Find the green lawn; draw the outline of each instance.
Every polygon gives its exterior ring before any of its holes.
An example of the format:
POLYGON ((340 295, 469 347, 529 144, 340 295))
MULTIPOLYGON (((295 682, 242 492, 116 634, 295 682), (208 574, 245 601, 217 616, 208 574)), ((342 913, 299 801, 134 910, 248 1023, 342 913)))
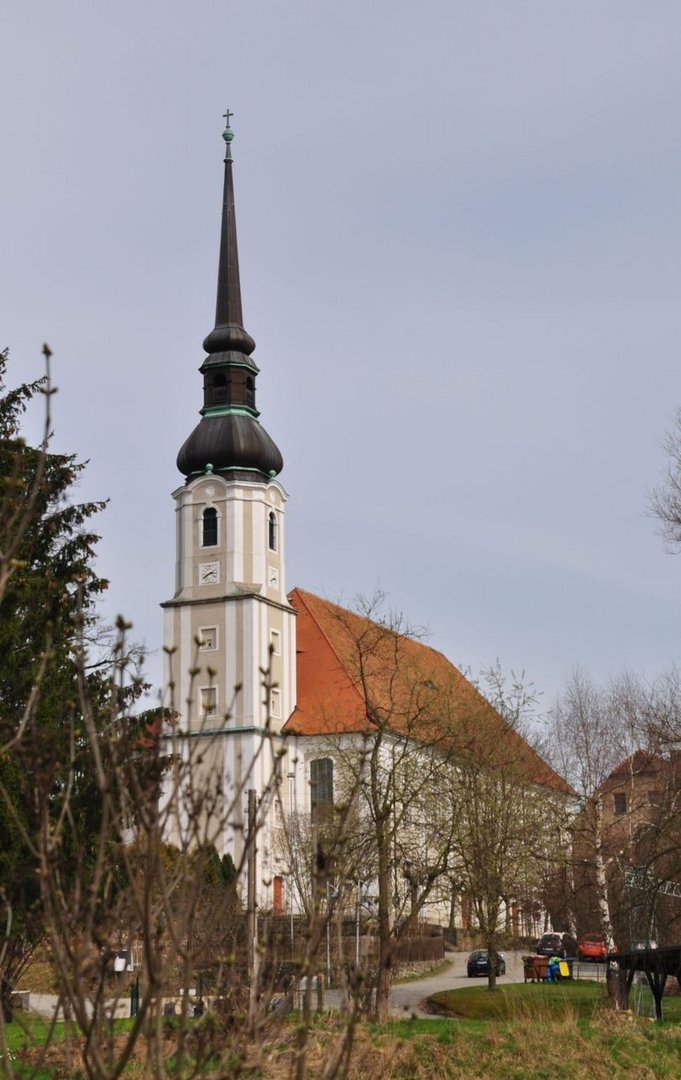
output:
MULTIPOLYGON (((615 1077, 676 1080, 681 1072, 681 997, 664 998, 665 1023, 659 1024, 628 1014, 616 1013, 610 1006, 603 984, 578 981, 559 984, 505 984, 492 993, 484 986, 452 990, 435 995, 432 1000, 449 1014, 439 1019, 402 1020, 369 1028, 374 1054, 364 1053, 360 1037, 353 1076, 375 1079, 437 1076, 462 1080, 479 1077, 488 1080, 554 1080, 611 1080, 615 1077)), ((646 992, 652 1010, 652 996, 646 992)))
MULTIPOLYGON (((528 984, 501 984, 493 994, 484 986, 456 989, 438 993, 430 999, 436 1007, 447 1015, 462 1020, 511 1020, 535 1016, 559 1020, 569 1015, 579 1019, 590 1019, 599 1010, 609 1006, 604 985, 586 980, 573 982, 528 984)), ((681 1021, 681 996, 668 996, 663 999, 664 1021, 677 1024, 681 1021)), ((643 1014, 647 1016, 654 1015, 653 1002, 649 989, 645 988, 642 995, 643 1014)), ((635 987, 630 994, 630 1005, 634 1005, 635 987)))
MULTIPOLYGON (((50 1022, 28 1014, 24 1014, 23 1018, 10 1024, 5 1024, 5 1039, 10 1052, 26 1045, 43 1045, 50 1030, 50 1022)), ((51 1041, 62 1042, 68 1028, 75 1037, 80 1033, 77 1024, 72 1021, 67 1026, 64 1022, 59 1022, 53 1025, 51 1041)), ((127 1018, 114 1021, 114 1031, 127 1031, 132 1025, 134 1020, 127 1018)))
MULTIPOLYGON (((612 1080, 620 1077, 624 1080, 676 1080, 681 1072, 681 998, 664 998, 666 1023, 659 1024, 611 1010, 602 984, 585 981, 555 985, 515 984, 500 986, 492 994, 483 986, 460 988, 434 996, 439 1006, 450 1011, 447 1017, 395 1021, 380 1025, 360 1023, 356 1030, 352 1059, 346 1074, 348 1080, 471 1080, 554 1080, 612 1080)), ((296 1022, 292 1016, 277 1028, 258 1075, 280 1079, 289 1075, 295 1055, 296 1022)), ((320 1077, 331 1045, 342 1035, 343 1019, 331 1013, 319 1015, 310 1032, 307 1077, 320 1077)), ((6 1025, 6 1035, 11 1052, 45 1040, 47 1024, 33 1019, 26 1024, 6 1025)), ((35 1073, 20 1066, 15 1075, 22 1080, 52 1080, 65 1074, 48 1070, 35 1073)), ((142 1062, 132 1063, 123 1075, 133 1078, 141 1075, 142 1062)), ((216 1073, 190 1070, 193 1076, 226 1075, 219 1067, 216 1073)), ((64 1024, 55 1026, 54 1038, 63 1038, 64 1024)), ((173 1073, 170 1056, 165 1068, 173 1073)), ((131 1021, 116 1021, 124 1029, 131 1021)))
POLYGON ((491 992, 484 986, 454 989, 436 994, 430 999, 436 1008, 449 1016, 464 1020, 507 1020, 534 1015, 550 1016, 558 1019, 569 1013, 580 1018, 590 1018, 596 1009, 607 1001, 604 986, 585 981, 573 983, 547 984, 510 984, 498 985, 495 992, 491 992))

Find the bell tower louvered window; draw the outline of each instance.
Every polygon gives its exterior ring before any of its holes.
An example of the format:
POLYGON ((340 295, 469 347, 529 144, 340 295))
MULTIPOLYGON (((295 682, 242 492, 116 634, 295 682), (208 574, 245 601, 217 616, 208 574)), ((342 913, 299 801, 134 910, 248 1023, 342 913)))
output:
POLYGON ((223 404, 227 402, 227 380, 225 374, 218 374, 213 377, 212 384, 212 403, 215 405, 223 404))

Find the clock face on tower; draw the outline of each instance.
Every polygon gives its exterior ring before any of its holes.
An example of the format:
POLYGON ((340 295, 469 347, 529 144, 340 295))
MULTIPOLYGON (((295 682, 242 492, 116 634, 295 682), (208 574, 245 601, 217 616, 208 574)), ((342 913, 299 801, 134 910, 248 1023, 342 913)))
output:
POLYGON ((268 584, 270 587, 277 588, 279 584, 279 573, 277 567, 268 567, 268 584))
POLYGON ((219 578, 219 565, 216 561, 211 563, 204 563, 199 565, 199 584, 214 584, 218 582, 219 578))

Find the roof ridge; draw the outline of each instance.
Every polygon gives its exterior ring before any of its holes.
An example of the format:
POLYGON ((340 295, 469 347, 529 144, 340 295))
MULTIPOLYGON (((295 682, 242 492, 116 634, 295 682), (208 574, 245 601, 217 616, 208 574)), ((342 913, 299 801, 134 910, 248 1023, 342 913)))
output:
POLYGON ((330 607, 335 608, 365 622, 379 626, 385 626, 386 631, 394 633, 405 640, 413 643, 423 649, 427 650, 448 663, 457 673, 460 677, 466 679, 465 674, 442 650, 438 649, 417 637, 403 631, 397 630, 385 624, 379 622, 362 613, 346 607, 337 602, 295 586, 292 590, 304 596, 308 596, 330 607))
POLYGON ((356 679, 352 676, 343 662, 335 646, 324 628, 320 623, 310 605, 305 598, 309 596, 321 602, 338 608, 341 610, 350 610, 341 608, 341 606, 333 603, 305 590, 295 587, 291 591, 291 593, 296 592, 302 599, 308 613, 313 620, 318 630, 331 650, 337 661, 340 668, 349 680, 361 703, 363 699, 361 691, 357 684, 356 679))
MULTIPOLYGON (((371 627, 394 634, 404 652, 403 661, 430 682, 430 689, 441 691, 454 707, 461 736, 471 728, 471 719, 481 710, 492 719, 498 735, 513 751, 533 782, 571 793, 572 788, 507 716, 490 701, 481 688, 442 652, 403 632, 330 600, 296 586, 289 593, 290 602, 315 629, 320 649, 326 649, 335 663, 348 697, 347 704, 352 709, 352 701, 358 704, 368 725, 366 690, 354 669, 351 654, 343 645, 351 647, 354 634, 371 627)), ((381 702, 382 687, 380 677, 377 684, 371 674, 369 691, 378 694, 377 703, 381 702)), ((402 707, 401 689, 397 685, 397 709, 402 707)), ((399 735, 400 725, 390 722, 389 727, 399 735)), ((315 647, 310 644, 310 657, 314 660, 315 647)), ((315 673, 311 669, 306 676, 315 681, 315 673)), ((407 677, 403 668, 402 676, 407 677)))

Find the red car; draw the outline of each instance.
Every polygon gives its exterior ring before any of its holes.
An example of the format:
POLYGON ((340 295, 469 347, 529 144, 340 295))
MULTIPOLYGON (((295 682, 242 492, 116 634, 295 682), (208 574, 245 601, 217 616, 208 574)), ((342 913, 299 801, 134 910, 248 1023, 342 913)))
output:
POLYGON ((583 937, 579 940, 577 948, 577 953, 579 961, 586 961, 601 962, 605 961, 608 951, 606 942, 603 936, 598 934, 590 934, 583 937))

